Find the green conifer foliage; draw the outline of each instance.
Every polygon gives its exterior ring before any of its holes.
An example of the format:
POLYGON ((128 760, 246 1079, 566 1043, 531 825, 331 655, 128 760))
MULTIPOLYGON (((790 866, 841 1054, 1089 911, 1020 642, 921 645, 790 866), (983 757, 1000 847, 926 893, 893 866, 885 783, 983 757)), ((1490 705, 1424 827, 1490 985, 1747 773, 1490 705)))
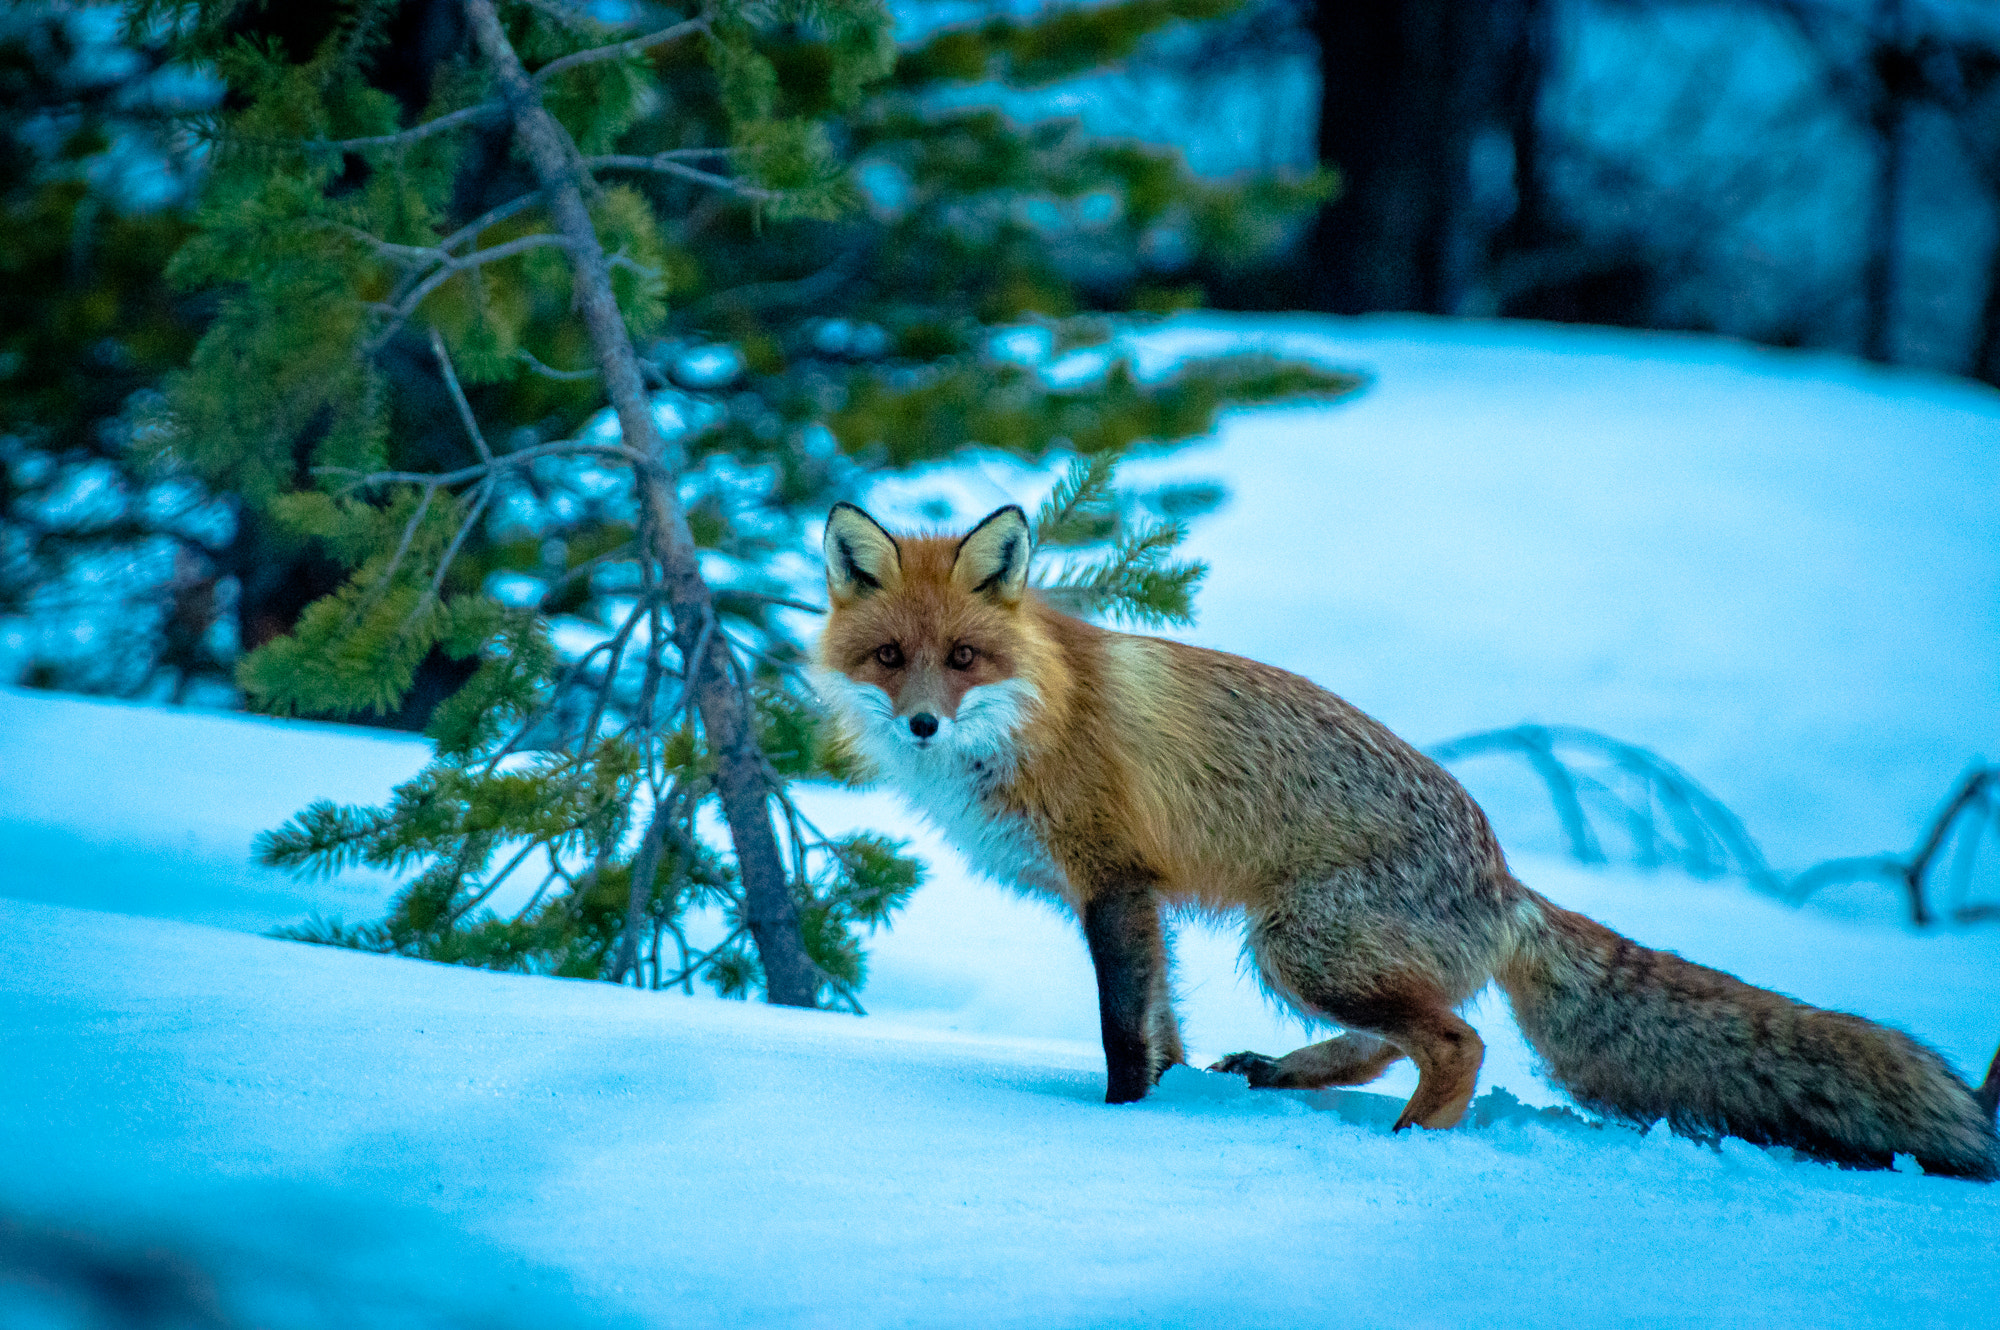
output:
MULTIPOLYGON (((617 27, 564 0, 463 0, 464 34, 430 74, 422 105, 382 87, 387 27, 416 0, 347 4, 274 36, 247 3, 140 5, 138 21, 169 24, 229 82, 231 102, 209 125, 214 175, 174 276, 216 295, 219 314, 169 393, 161 452, 251 500, 351 572, 238 672, 255 704, 274 712, 337 715, 394 709, 435 652, 467 663, 469 678, 431 717, 436 760, 380 809, 315 805, 260 843, 265 862, 315 874, 368 863, 409 879, 381 923, 313 922, 287 935, 492 967, 779 996, 772 940, 784 933, 811 963, 808 1000, 859 1005, 865 930, 885 922, 918 885, 920 867, 884 836, 823 836, 787 795, 787 781, 831 775, 800 665, 804 561, 826 508, 883 470, 928 466, 975 445, 1037 459, 1064 450, 1085 456, 1043 514, 1042 541, 1073 556, 1047 594, 1133 622, 1185 622, 1200 568, 1171 559, 1180 528, 1111 486, 1116 455, 1205 433, 1225 405, 1352 390, 1352 376, 1251 356, 1195 361, 1150 380, 1114 351, 1112 313, 1198 300, 1152 250, 1217 262, 1266 250, 1327 186, 1319 179, 1226 188, 1190 178, 1171 155, 928 104, 926 89, 973 66, 895 52, 877 0, 719 0, 687 8, 645 6, 617 27), (1038 327, 1049 354, 1098 358, 1061 377, 993 349, 996 324, 1038 327), (718 849, 701 816, 720 805, 736 852, 718 849)), ((1020 80, 1055 78, 1212 5, 1149 2, 981 32, 979 71, 1020 80)), ((1149 499, 1168 519, 1205 498, 1182 490, 1149 499)))

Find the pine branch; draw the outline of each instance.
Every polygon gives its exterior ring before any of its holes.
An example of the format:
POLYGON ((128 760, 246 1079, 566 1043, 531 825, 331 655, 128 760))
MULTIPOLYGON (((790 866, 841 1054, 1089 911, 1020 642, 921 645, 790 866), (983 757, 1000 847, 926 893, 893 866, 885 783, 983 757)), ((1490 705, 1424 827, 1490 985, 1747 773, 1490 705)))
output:
POLYGON ((663 153, 648 157, 629 155, 609 155, 586 158, 581 164, 588 170, 609 169, 641 170, 666 174, 759 202, 783 202, 787 196, 782 192, 747 184, 739 180, 699 169, 674 159, 676 154, 663 153))
POLYGON ((1116 457, 1105 453, 1073 459, 1068 471, 1040 506, 1034 524, 1034 540, 1037 547, 1075 543, 1075 527, 1081 515, 1088 509, 1101 506, 1112 497, 1111 487, 1116 467, 1116 457))
POLYGON ((627 40, 577 52, 559 58, 543 66, 534 73, 531 80, 537 85, 544 84, 562 72, 587 64, 619 58, 696 33, 708 34, 711 30, 710 16, 706 14, 627 40))
MULTIPOLYGON (((316 139, 303 141, 299 146, 314 152, 347 152, 407 146, 446 131, 503 114, 506 108, 501 102, 485 102, 443 115, 406 130, 391 134, 339 140, 316 139)), ((263 142, 259 140, 242 140, 248 142, 263 142)))
POLYGON ((1113 550, 1101 561, 1068 568, 1055 580, 1038 588, 1052 601, 1082 616, 1104 614, 1139 625, 1185 625, 1193 622, 1193 591, 1207 571, 1206 563, 1173 561, 1166 556, 1184 539, 1185 531, 1175 522, 1147 527, 1120 538, 1113 550))

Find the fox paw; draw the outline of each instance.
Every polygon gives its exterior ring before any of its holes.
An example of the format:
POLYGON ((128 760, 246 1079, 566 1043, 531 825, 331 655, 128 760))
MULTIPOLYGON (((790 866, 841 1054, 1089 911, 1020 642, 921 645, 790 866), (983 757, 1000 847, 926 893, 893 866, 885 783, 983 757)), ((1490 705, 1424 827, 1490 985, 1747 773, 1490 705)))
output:
POLYGON ((1278 1080, 1278 1060, 1255 1052, 1239 1052, 1224 1057, 1206 1069, 1212 1072, 1245 1076, 1251 1088, 1265 1088, 1274 1086, 1278 1080))

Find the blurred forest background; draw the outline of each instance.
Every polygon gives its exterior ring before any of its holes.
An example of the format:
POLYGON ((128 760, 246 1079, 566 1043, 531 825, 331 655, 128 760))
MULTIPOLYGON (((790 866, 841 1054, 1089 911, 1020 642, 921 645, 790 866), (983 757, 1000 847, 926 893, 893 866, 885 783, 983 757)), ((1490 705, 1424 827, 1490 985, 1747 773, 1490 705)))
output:
MULTIPOLYGON (((782 779, 821 770, 795 688, 799 630, 781 615, 811 559, 811 519, 876 474, 939 462, 968 446, 1098 458, 1202 435, 1227 404, 1354 390, 1350 377, 1243 355, 1197 362, 1154 384, 1111 361, 1083 383, 1052 383, 1035 367, 1174 309, 1401 311, 1703 331, 2000 382, 2000 8, 1980 0, 1133 0, 1055 8, 964 0, 662 6, 611 0, 375 0, 339 6, 18 1, 0 15, 0 682, 431 730, 445 774, 524 751, 560 754, 579 808, 561 827, 522 830, 569 902, 560 929, 464 936, 471 909, 507 874, 472 824, 413 832, 407 811, 296 824, 269 849, 272 863, 437 860, 386 932, 318 938, 482 962, 635 974, 643 913, 652 910, 651 983, 668 981, 664 934, 705 891, 757 933, 754 885, 696 843, 693 807, 728 790, 728 754, 673 747, 669 721, 724 688, 782 804, 782 779), (532 220, 562 192, 525 150, 523 97, 544 98, 566 141, 625 352, 601 340, 577 235, 532 220), (663 440, 619 477, 580 463, 617 451, 606 425, 626 371, 644 381, 663 440), (512 93, 479 14, 499 14, 526 92, 512 93), (708 588, 671 589, 698 554, 708 588), (651 905, 643 880, 681 883, 651 905)), ((1044 538, 1092 557, 1071 589, 1091 608, 1147 623, 1182 617, 1197 570, 1170 563, 1178 522, 1219 499, 1199 490, 1128 494, 1089 467, 1044 515, 1044 538)), ((787 1001, 853 997, 847 926, 884 917, 916 879, 889 843, 824 843, 792 824, 781 842, 818 974, 787 1001)), ((726 991, 764 982, 742 945, 696 961, 726 991)))
MULTIPOLYGON (((1203 181, 1303 180, 1318 166, 1339 183, 1323 204, 1264 217, 1283 232, 1225 261, 1170 224, 1108 242, 1085 224, 1048 249, 1065 278, 968 312, 995 323, 1197 301, 1220 309, 1434 312, 1719 332, 1776 345, 1821 347, 2000 382, 2000 8, 1973 0, 1498 0, 1472 5, 1444 1, 1143 0, 1079 10, 904 0, 892 9, 906 83, 927 58, 929 108, 994 108, 1024 126, 1076 121, 1088 136, 1174 149, 1203 181), (1027 53, 1005 68, 977 37, 1027 53)), ((167 41, 132 41, 120 5, 26 1, 0 14, 0 676, 36 686, 234 705, 237 655, 284 633, 340 576, 322 557, 278 548, 266 522, 234 494, 142 463, 130 445, 137 422, 216 314, 216 294, 167 279, 167 263, 190 234, 212 147, 185 122, 222 95, 214 73, 175 62, 167 41)), ((408 0, 376 80, 414 107, 459 40, 454 0, 408 0)), ((869 210, 894 211, 899 171, 848 144, 869 210)), ((386 723, 418 727, 455 677, 434 667, 386 723)), ((674 328, 682 341, 726 342, 729 329, 712 308, 674 328)), ((896 347, 839 343, 839 327, 821 333, 839 357, 893 361, 896 347)))

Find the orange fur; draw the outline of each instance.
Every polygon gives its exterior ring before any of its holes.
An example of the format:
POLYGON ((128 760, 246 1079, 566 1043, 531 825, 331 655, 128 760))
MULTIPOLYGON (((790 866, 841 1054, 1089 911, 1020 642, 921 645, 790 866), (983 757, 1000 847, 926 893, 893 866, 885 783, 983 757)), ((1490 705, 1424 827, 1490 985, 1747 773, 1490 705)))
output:
POLYGON ((1453 1126, 1475 1089, 1483 1046, 1455 1009, 1497 976, 1553 1073, 1585 1101, 1616 1115, 1784 1143, 1849 1163, 1885 1163, 1899 1149, 1940 1170, 1988 1178, 2000 1165, 1991 1117, 1937 1055, 1894 1031, 1801 1004, 1629 941, 1549 903, 1514 880, 1483 812, 1447 772, 1369 717, 1302 677, 1225 653, 1102 629, 1056 611, 1027 589, 1028 531, 1019 509, 1001 509, 966 536, 896 538, 845 504, 830 516, 826 540, 831 612, 817 651, 823 691, 848 742, 995 877, 1064 899, 1080 916, 1097 970, 1111 1100, 1137 1099, 1182 1052, 1170 998, 1162 904, 1242 913, 1261 978, 1279 997, 1350 1032, 1280 1059, 1241 1053, 1217 1065, 1273 1087, 1360 1083, 1405 1055, 1417 1062, 1421 1081, 1398 1125, 1453 1126), (1668 1049, 1680 1063, 1669 1076, 1646 1062, 1668 1049))

